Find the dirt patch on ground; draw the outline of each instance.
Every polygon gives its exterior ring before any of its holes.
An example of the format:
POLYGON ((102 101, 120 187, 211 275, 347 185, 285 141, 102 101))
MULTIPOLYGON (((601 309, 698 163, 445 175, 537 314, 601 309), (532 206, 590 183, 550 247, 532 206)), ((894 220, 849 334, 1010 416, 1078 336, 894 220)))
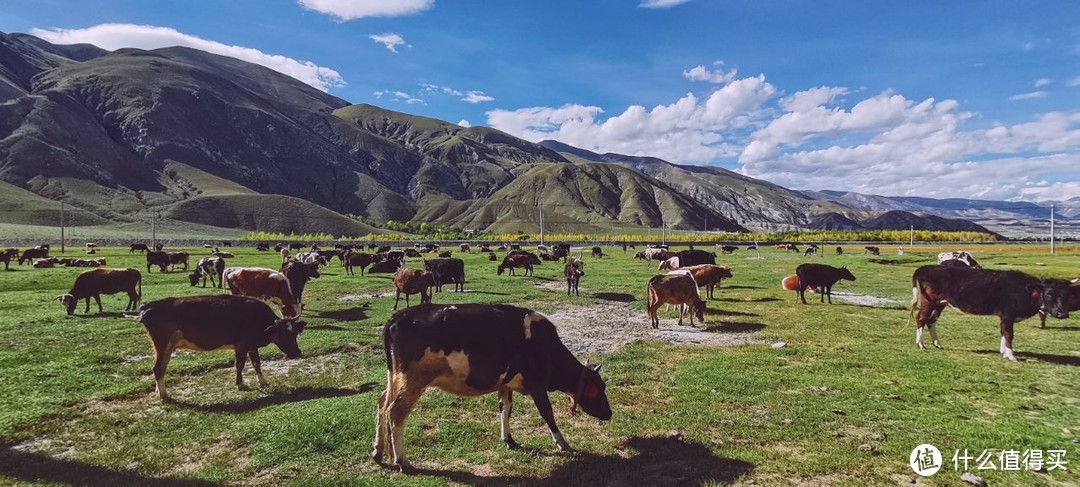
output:
POLYGON ((545 314, 557 326, 560 337, 569 350, 576 355, 604 353, 616 350, 630 343, 641 340, 663 341, 668 343, 716 346, 730 346, 760 343, 765 343, 753 337, 752 333, 738 332, 706 331, 710 327, 715 327, 718 323, 708 322, 702 327, 678 326, 676 312, 665 313, 661 311, 660 329, 653 329, 645 312, 617 302, 606 302, 587 306, 563 306, 556 312, 545 314))
POLYGON ((862 306, 877 307, 893 304, 900 303, 900 301, 890 298, 881 297, 854 293, 839 292, 833 291, 832 297, 855 304, 862 306))

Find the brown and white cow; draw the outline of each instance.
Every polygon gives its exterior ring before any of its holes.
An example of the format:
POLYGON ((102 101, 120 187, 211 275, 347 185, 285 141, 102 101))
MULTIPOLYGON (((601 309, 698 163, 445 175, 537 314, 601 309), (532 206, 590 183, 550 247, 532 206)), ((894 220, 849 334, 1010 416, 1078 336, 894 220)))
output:
POLYGON ((266 303, 250 297, 227 295, 209 295, 167 298, 143 304, 138 319, 146 329, 154 350, 155 361, 153 369, 158 393, 162 400, 169 401, 164 376, 174 350, 184 348, 199 351, 233 348, 235 352, 236 384, 239 390, 246 390, 242 375, 246 360, 250 358, 261 386, 265 386, 258 349, 273 342, 289 358, 294 359, 302 356, 296 339, 306 326, 305 322, 290 318, 280 319, 266 303))
POLYGON ((253 297, 277 304, 282 307, 282 315, 287 318, 301 316, 302 309, 292 292, 290 284, 286 276, 282 273, 271 269, 261 268, 229 267, 223 271, 223 278, 231 293, 236 295, 253 297))
POLYGON ((567 282, 567 289, 568 297, 572 293, 575 295, 580 295, 579 288, 580 279, 585 275, 584 268, 584 264, 580 258, 573 258, 568 260, 564 266, 564 276, 567 282))
POLYGON ((387 388, 381 393, 376 417, 376 433, 371 456, 378 464, 383 465, 385 455, 392 455, 393 463, 403 472, 412 468, 406 457, 403 434, 406 420, 428 387, 437 387, 452 394, 471 397, 498 392, 500 401, 500 427, 502 441, 511 449, 521 448, 510 433, 512 394, 518 392, 532 398, 558 449, 562 451, 572 451, 556 424, 548 392, 560 391, 572 396, 572 414, 579 405, 584 412, 600 420, 609 420, 612 415, 599 365, 581 364, 560 340, 554 324, 542 315, 527 309, 506 305, 457 304, 453 305, 427 305, 408 308, 394 314, 384 327, 383 336, 387 367, 387 388))
POLYGON ((78 276, 68 293, 56 297, 55 299, 64 305, 68 315, 72 315, 79 300, 85 299, 85 313, 89 313, 90 305, 90 299, 94 298, 99 308, 99 313, 103 311, 100 295, 126 292, 130 298, 125 310, 133 311, 137 308, 141 295, 141 273, 135 269, 127 269, 95 269, 83 272, 78 276))
POLYGON ((731 270, 728 266, 724 265, 701 264, 682 268, 680 269, 690 271, 698 287, 705 287, 709 299, 714 299, 714 288, 720 284, 723 279, 733 278, 731 270))

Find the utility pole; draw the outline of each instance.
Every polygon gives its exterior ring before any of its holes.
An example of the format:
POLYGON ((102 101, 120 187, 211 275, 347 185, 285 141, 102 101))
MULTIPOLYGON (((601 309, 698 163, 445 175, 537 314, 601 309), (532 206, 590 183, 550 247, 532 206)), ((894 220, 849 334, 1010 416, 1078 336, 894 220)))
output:
POLYGON ((913 246, 913 231, 914 233, 913 227, 913 223, 910 228, 909 239, 909 246, 913 246))
POLYGON ((1054 255, 1056 250, 1055 247, 1055 231, 1054 208, 1053 203, 1050 207, 1050 251, 1051 255, 1054 255))
POLYGON ((662 244, 666 246, 666 222, 662 222, 662 244))
POLYGON ((152 209, 152 245, 155 251, 157 246, 156 227, 157 211, 152 209))
POLYGON ((61 253, 65 253, 66 249, 65 228, 65 222, 64 218, 65 208, 65 202, 61 201, 60 215, 61 243, 61 253))
POLYGON ((543 209, 542 202, 538 201, 539 211, 540 233, 540 244, 543 245, 544 243, 544 228, 543 213, 543 209))

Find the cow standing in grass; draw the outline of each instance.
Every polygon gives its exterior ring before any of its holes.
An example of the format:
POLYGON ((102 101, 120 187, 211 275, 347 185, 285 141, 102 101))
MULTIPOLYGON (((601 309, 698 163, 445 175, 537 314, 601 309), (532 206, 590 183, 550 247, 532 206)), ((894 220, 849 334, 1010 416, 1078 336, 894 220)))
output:
POLYGON ((913 297, 911 311, 916 320, 916 344, 921 349, 925 348, 922 343, 923 328, 929 328, 935 347, 942 348, 936 329, 936 321, 946 306, 951 306, 965 313, 979 315, 995 315, 999 317, 1001 341, 999 351, 1005 359, 1016 361, 1013 351, 1014 322, 1033 316, 1043 309, 1049 314, 1060 319, 1068 318, 1068 299, 1070 295, 1070 282, 1058 279, 1042 279, 1017 271, 1000 271, 960 267, 934 265, 919 267, 912 275, 913 297))
POLYGON ((827 295, 829 304, 831 304, 831 289, 838 281, 843 280, 856 281, 855 276, 845 267, 837 268, 829 265, 808 263, 799 265, 796 269, 796 274, 798 281, 798 297, 803 304, 808 304, 805 299, 805 290, 810 287, 821 289, 821 302, 824 303, 827 295))
POLYGON ((599 365, 581 364, 560 340, 555 327, 545 316, 527 309, 503 305, 459 304, 455 305, 428 305, 409 308, 394 314, 384 327, 383 336, 387 368, 387 388, 380 394, 376 416, 375 438, 371 457, 382 466, 386 454, 391 454, 395 465, 405 473, 412 468, 406 457, 404 441, 405 422, 426 389, 433 386, 455 395, 473 397, 498 391, 500 402, 500 427, 502 441, 511 449, 521 448, 509 432, 513 392, 528 395, 532 398, 558 449, 564 451, 572 451, 556 424, 548 392, 560 391, 572 396, 572 414, 579 405, 587 414, 601 420, 609 420, 612 414, 599 365))
POLYGON ((663 304, 677 305, 679 310, 679 326, 683 323, 684 305, 688 305, 690 324, 693 325, 694 315, 704 324, 703 314, 707 304, 700 298, 697 284, 692 275, 689 271, 677 270, 664 275, 653 276, 646 285, 647 311, 653 328, 659 328, 658 308, 663 304))
POLYGON ((90 299, 94 298, 99 308, 99 313, 103 311, 100 295, 105 294, 128 293, 129 301, 125 309, 133 311, 137 308, 141 297, 141 274, 137 269, 96 269, 83 272, 76 279, 68 294, 57 296, 56 300, 65 305, 68 315, 72 315, 79 300, 84 299, 86 304, 84 313, 89 313, 90 305, 90 299))
POLYGON ((564 276, 566 279, 568 287, 567 290, 568 296, 572 294, 580 296, 579 287, 580 279, 585 275, 583 267, 584 267, 584 263, 579 258, 572 258, 564 265, 564 276))

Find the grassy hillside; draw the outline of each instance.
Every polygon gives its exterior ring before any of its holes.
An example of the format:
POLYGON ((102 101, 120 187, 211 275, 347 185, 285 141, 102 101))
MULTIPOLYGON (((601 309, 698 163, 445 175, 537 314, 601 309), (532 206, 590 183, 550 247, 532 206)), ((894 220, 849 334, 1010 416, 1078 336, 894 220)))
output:
MULTIPOLYGON (((60 225, 60 202, 43 197, 29 191, 4 182, 0 182, 0 214, 0 223, 27 225, 43 224, 60 225)), ((77 208, 67 204, 64 217, 66 225, 75 226, 85 226, 106 224, 108 220, 88 211, 77 208)))
POLYGON ((234 194, 218 196, 201 196, 173 205, 163 212, 165 218, 219 227, 257 231, 291 233, 323 233, 346 236, 361 236, 378 231, 374 228, 302 199, 279 195, 234 194))

